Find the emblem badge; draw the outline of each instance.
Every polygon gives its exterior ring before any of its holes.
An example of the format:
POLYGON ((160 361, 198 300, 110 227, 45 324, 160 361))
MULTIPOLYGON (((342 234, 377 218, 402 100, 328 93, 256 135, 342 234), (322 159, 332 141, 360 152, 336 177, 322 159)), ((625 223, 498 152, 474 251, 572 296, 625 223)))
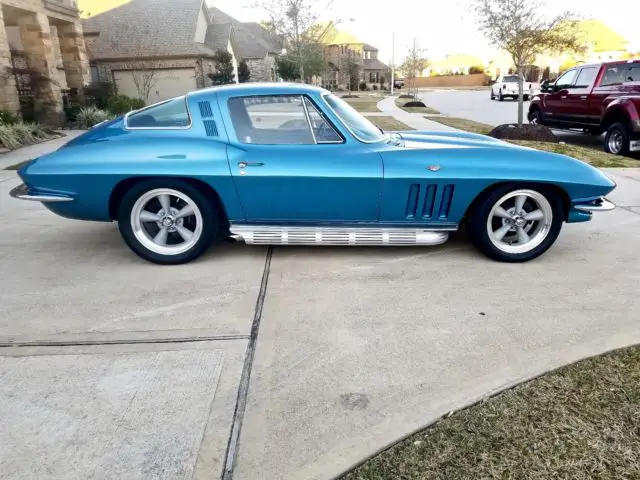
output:
POLYGON ((439 166, 441 165, 431 165, 427 166, 427 169, 434 172, 439 171, 441 167, 439 166))

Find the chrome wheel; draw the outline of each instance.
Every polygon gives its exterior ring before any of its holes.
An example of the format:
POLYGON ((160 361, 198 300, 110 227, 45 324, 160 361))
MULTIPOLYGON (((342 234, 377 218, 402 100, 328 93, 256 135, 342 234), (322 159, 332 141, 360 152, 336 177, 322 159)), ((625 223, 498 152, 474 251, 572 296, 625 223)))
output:
POLYGON ((617 130, 613 130, 609 136, 608 143, 608 148, 610 152, 614 154, 618 154, 622 152, 624 144, 624 137, 621 131, 616 129, 617 130))
POLYGON ((550 232, 553 220, 553 209, 545 196, 534 190, 521 189, 513 191, 503 196, 495 203, 488 216, 486 226, 491 243, 497 248, 503 252, 511 254, 517 254, 526 253, 534 249, 542 243, 550 232))
POLYGON ((533 114, 532 115, 530 118, 530 124, 533 125, 538 125, 540 124, 540 120, 539 115, 537 112, 533 114))
POLYGON ((197 205, 190 197, 179 191, 168 188, 161 188, 148 191, 139 197, 131 209, 130 220, 132 230, 137 240, 146 248, 155 253, 163 255, 178 255, 191 249, 201 239, 203 228, 203 216, 197 205))

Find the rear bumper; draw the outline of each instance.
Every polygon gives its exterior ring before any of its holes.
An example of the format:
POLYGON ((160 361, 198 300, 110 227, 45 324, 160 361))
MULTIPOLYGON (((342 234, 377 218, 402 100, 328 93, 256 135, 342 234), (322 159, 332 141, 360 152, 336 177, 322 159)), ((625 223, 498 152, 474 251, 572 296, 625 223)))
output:
POLYGON ((582 212, 595 212, 610 211, 616 208, 615 204, 614 204, 603 197, 601 197, 586 204, 582 204, 574 205, 575 209, 582 212))
POLYGON ((73 200, 73 197, 57 192, 51 192, 31 191, 25 184, 21 184, 10 191, 11 196, 18 199, 42 202, 68 202, 73 200))

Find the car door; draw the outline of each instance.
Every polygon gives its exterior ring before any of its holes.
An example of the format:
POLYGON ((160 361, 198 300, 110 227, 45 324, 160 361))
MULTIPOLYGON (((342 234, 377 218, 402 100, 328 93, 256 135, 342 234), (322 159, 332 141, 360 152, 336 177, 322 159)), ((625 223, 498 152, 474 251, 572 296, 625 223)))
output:
POLYGON ((236 96, 228 99, 229 114, 232 125, 228 155, 230 170, 240 197, 246 220, 250 223, 300 224, 377 222, 383 173, 381 156, 374 150, 356 142, 348 141, 313 102, 310 98, 304 95, 265 95, 261 96, 236 96))
POLYGON ((599 123, 599 117, 593 117, 590 113, 589 95, 592 89, 599 71, 599 66, 586 66, 579 69, 574 84, 568 87, 566 97, 563 101, 563 106, 566 110, 566 119, 574 124, 578 124, 586 126, 599 123))
POLYGON ((566 103, 569 93, 569 89, 574 85, 577 74, 577 69, 571 69, 560 76, 552 88, 552 92, 548 94, 544 97, 545 108, 543 110, 543 116, 544 122, 549 124, 564 123, 568 121, 568 117, 571 115, 569 107, 566 103))

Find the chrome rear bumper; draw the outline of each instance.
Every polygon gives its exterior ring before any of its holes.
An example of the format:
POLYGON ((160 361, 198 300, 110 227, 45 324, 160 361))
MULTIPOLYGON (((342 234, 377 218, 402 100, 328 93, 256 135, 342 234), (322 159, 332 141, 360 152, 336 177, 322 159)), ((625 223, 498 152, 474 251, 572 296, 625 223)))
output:
POLYGON ((587 212, 591 212, 610 211, 616 208, 615 204, 602 197, 588 204, 573 205, 576 210, 587 212))
POLYGON ((71 201, 74 199, 72 197, 60 195, 53 194, 39 193, 31 193, 28 188, 25 184, 21 184, 10 191, 10 195, 15 198, 23 200, 37 201, 42 202, 64 202, 71 201))

